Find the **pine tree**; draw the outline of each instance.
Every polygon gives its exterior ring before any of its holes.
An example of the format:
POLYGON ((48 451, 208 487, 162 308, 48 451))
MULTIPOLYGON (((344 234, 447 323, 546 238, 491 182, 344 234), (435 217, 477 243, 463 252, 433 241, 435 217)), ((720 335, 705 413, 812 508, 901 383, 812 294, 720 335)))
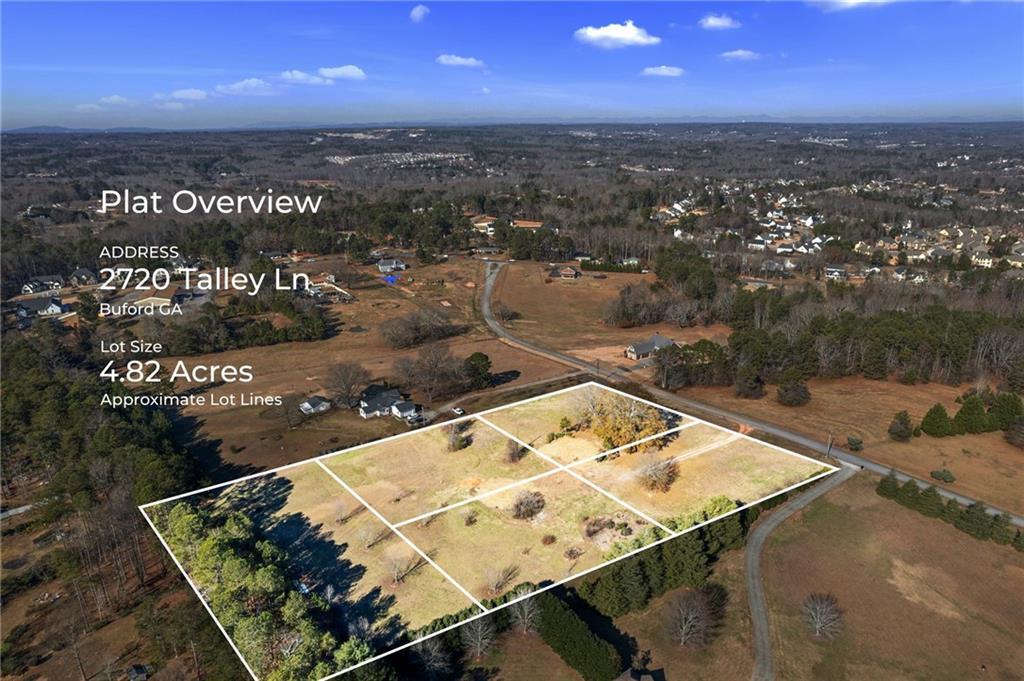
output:
POLYGON ((954 499, 949 499, 946 504, 940 516, 942 520, 950 524, 956 524, 963 512, 962 506, 954 499))
POLYGON ((990 528, 990 534, 991 540, 999 544, 1005 545, 1011 543, 1014 537, 1014 529, 1012 525, 1010 516, 1004 513, 991 517, 990 528))
POLYGON ((887 357, 887 350, 883 343, 871 343, 866 350, 862 360, 862 371, 865 378, 877 380, 885 380, 888 374, 887 357))
POLYGON ((980 503, 974 503, 961 513, 958 519, 954 524, 957 528, 974 537, 983 540, 991 538, 991 533, 992 527, 991 520, 985 506, 980 503))
POLYGON ((710 573, 707 554, 698 533, 690 532, 663 544, 662 551, 664 557, 666 590, 687 586, 699 587, 704 585, 710 573))
POLYGON ((924 515, 930 517, 939 517, 942 513, 944 508, 944 504, 941 496, 934 486, 930 486, 923 491, 918 499, 918 510, 924 515))
POLYGON ((901 411, 895 415, 888 429, 888 433, 891 439, 902 442, 907 442, 912 438, 914 429, 907 411, 901 411))
POLYGON ((944 437, 952 435, 952 423, 945 408, 942 404, 937 403, 927 412, 921 423, 921 428, 923 432, 933 437, 944 437))
POLYGON ((1020 552, 1024 552, 1024 531, 1018 530, 1012 543, 1014 549, 1020 552))
POLYGON ((993 421, 992 425, 1000 430, 1008 430, 1024 413, 1024 405, 1019 395, 1012 392, 1003 392, 998 394, 989 410, 989 418, 993 421))
POLYGON ((629 612, 629 602, 625 589, 613 577, 614 570, 605 570, 592 584, 591 594, 588 600, 599 612, 610 617, 617 617, 629 612))
POLYGON ((980 433, 990 430, 990 423, 981 397, 975 394, 966 398, 954 418, 966 433, 980 433))
POLYGON ((905 507, 917 510, 919 509, 920 497, 921 493, 918 484, 913 480, 907 480, 900 488, 896 496, 896 501, 905 507))
POLYGON ((614 571, 614 579, 621 584, 625 597, 627 612, 638 611, 648 604, 650 593, 650 589, 639 560, 635 556, 619 562, 614 571))
POLYGON ((885 498, 895 499, 900 488, 898 479, 894 470, 890 470, 889 474, 883 477, 878 484, 876 488, 876 493, 885 498))
POLYGON ((652 597, 657 597, 666 591, 666 580, 664 559, 662 551, 663 546, 659 545, 638 554, 652 597))

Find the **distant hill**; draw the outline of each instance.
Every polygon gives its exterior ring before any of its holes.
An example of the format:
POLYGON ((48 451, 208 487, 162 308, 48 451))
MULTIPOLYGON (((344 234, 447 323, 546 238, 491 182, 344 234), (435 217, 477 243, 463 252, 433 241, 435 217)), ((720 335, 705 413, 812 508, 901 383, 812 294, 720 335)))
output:
POLYGON ((84 134, 107 133, 145 133, 170 132, 167 130, 158 128, 136 127, 119 127, 102 129, 98 128, 72 128, 61 126, 28 126, 30 127, 15 128, 2 131, 6 134, 84 134))

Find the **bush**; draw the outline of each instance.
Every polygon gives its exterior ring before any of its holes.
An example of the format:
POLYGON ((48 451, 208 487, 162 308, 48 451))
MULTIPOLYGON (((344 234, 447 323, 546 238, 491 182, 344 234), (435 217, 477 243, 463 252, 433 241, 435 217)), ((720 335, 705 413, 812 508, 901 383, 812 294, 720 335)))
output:
POLYGON ((811 395, 805 383, 801 381, 794 381, 781 384, 777 390, 777 398, 780 404, 787 406, 802 406, 810 401, 811 395))
POLYGON ((975 394, 966 398, 954 418, 959 430, 968 433, 982 433, 993 429, 985 409, 984 403, 980 396, 975 394))
POLYGON ((407 348, 426 342, 450 337, 461 333, 462 329, 455 325, 445 316, 439 313, 422 310, 416 310, 405 315, 387 320, 380 326, 380 333, 387 344, 393 348, 407 348))
POLYGON ((678 468, 675 461, 670 459, 660 461, 656 459, 645 462, 640 468, 638 472, 640 484, 649 491, 668 492, 678 476, 678 468))
POLYGON ((749 369, 744 369, 737 373, 734 389, 736 396, 749 399, 758 399, 764 396, 765 392, 763 379, 757 372, 749 369))
POLYGON ((513 516, 517 519, 529 519, 533 517, 543 509, 545 505, 545 501, 542 493, 535 491, 529 491, 523 490, 516 498, 513 504, 512 509, 513 516))
POLYGON ((549 592, 544 592, 536 597, 540 612, 538 631, 544 642, 554 650, 564 662, 577 671, 585 681, 611 681, 619 676, 626 666, 619 654, 613 646, 593 633, 587 623, 563 601, 549 592))
POLYGON ((882 478, 876 488, 876 492, 884 498, 895 499, 900 489, 899 483, 894 470, 891 470, 888 475, 882 478))
POLYGON ((933 479, 948 483, 953 483, 956 479, 953 473, 947 469, 933 470, 930 474, 933 479))
POLYGON ((847 445, 849 450, 853 452, 859 452, 863 450, 863 441, 861 438, 853 436, 847 436, 847 445))
POLYGON ((895 415, 888 429, 888 433, 891 439, 901 442, 908 442, 912 438, 914 429, 907 411, 901 411, 895 415))

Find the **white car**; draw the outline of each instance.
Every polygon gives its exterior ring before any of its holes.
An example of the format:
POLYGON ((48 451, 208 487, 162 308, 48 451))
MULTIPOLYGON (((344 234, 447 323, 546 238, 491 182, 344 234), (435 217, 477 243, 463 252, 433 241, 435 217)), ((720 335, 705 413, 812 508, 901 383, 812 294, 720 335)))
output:
POLYGON ((465 415, 465 413, 466 413, 464 409, 460 407, 455 407, 451 409, 451 411, 454 415, 459 416, 465 415))

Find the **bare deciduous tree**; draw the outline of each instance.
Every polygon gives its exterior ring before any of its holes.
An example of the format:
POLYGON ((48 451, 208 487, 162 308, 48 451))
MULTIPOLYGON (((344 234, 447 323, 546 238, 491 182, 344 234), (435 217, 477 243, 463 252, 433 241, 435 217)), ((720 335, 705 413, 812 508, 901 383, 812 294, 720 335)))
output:
POLYGON ((705 595, 702 591, 690 590, 680 596, 672 602, 671 611, 670 629, 674 639, 682 646, 701 645, 708 641, 713 627, 713 617, 705 595))
POLYGON ((516 601, 508 607, 509 615, 513 628, 524 634, 535 631, 540 613, 536 599, 530 596, 533 592, 532 588, 525 584, 518 587, 515 592, 516 601))
POLYGON ((485 578, 488 590, 493 595, 497 595, 516 578, 519 572, 518 566, 512 565, 501 568, 492 568, 487 571, 485 578))
POLYGON ((640 484, 647 490, 667 493, 678 476, 678 468, 674 459, 660 460, 652 456, 643 460, 637 470, 637 474, 640 484))
POLYGON ((337 404, 346 407, 351 407, 358 392, 369 383, 371 377, 368 371, 360 365, 355 363, 343 363, 334 367, 329 371, 325 380, 325 387, 330 393, 337 404))
POLYGON ((516 463, 525 456, 526 452, 525 448, 515 441, 509 438, 506 443, 505 452, 505 461, 508 463, 516 463))
POLYGON ((418 554, 411 555, 402 553, 394 553, 386 556, 384 561, 387 572, 391 576, 393 584, 397 585, 401 583, 411 574, 427 562, 418 554))
POLYGON ((464 624, 460 629, 460 638, 467 652, 474 660, 478 660, 488 651, 494 640, 495 634, 494 626, 489 617, 482 617, 464 624))
POLYGON ((815 638, 830 640, 835 638, 840 633, 842 626, 842 612, 839 607, 836 597, 832 594, 812 593, 805 600, 802 607, 805 618, 815 638))
POLYGON ((420 641, 414 648, 428 677, 435 678, 442 676, 450 669, 450 664, 449 654, 439 636, 420 641))

